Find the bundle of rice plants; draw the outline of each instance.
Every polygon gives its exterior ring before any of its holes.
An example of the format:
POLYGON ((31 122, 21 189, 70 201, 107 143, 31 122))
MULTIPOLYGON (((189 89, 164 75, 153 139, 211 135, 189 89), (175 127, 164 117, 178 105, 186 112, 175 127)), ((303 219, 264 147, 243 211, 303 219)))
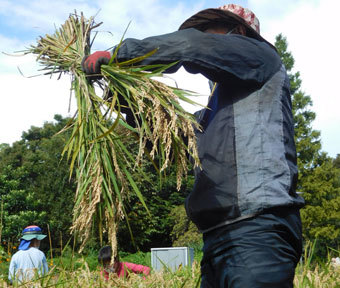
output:
POLYGON ((199 165, 194 130, 199 128, 192 115, 184 110, 179 103, 180 100, 194 104, 187 96, 187 92, 164 84, 154 79, 155 75, 160 78, 169 65, 139 66, 140 61, 157 51, 153 51, 142 57, 119 63, 115 57, 120 45, 117 46, 109 65, 102 65, 102 78, 93 80, 88 78, 82 70, 81 63, 83 57, 91 53, 91 32, 102 23, 96 24, 93 17, 86 19, 83 14, 75 14, 70 15, 64 24, 51 35, 46 35, 38 39, 36 44, 30 46, 24 53, 35 55, 37 60, 42 66, 43 74, 62 74, 67 73, 72 75, 71 87, 77 104, 77 112, 62 131, 72 130, 63 152, 68 158, 70 165, 70 173, 76 172, 77 186, 72 231, 77 233, 82 241, 81 250, 88 239, 94 223, 98 225, 101 233, 104 228, 107 232, 115 255, 117 247, 117 230, 118 224, 125 214, 123 203, 130 192, 134 191, 147 210, 145 202, 135 181, 137 175, 147 178, 140 169, 141 161, 152 160, 161 174, 171 165, 175 165, 177 173, 177 187, 180 188, 181 178, 187 174, 189 157, 194 160, 195 165, 199 165), (135 156, 127 147, 125 139, 133 139, 138 147, 138 152, 135 156), (128 124, 121 109, 129 109, 135 121, 135 127, 128 124), (156 155, 159 160, 154 161, 156 155))

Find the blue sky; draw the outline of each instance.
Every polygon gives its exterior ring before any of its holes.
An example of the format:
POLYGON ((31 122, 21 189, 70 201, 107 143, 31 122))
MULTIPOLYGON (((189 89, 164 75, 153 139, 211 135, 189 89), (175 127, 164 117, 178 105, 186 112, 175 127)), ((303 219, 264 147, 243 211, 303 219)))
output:
MULTIPOLYGON (((295 69, 301 73, 303 91, 311 97, 314 104, 311 109, 318 115, 312 127, 321 131, 322 149, 334 157, 339 153, 340 133, 340 114, 338 110, 340 103, 340 93, 338 88, 340 60, 339 54, 340 46, 337 36, 339 34, 337 21, 340 8, 340 1, 328 0, 248 0, 249 1, 233 1, 252 10, 260 20, 262 36, 273 43, 277 34, 282 33, 288 40, 288 47, 295 59, 295 69)), ((102 22, 93 49, 107 49, 119 41, 130 20, 132 22, 125 37, 143 38, 149 36, 171 32, 177 29, 182 22, 194 13, 206 8, 214 8, 231 2, 223 1, 188 1, 168 0, 164 1, 148 0, 94 0, 90 1, 44 0, 0 0, 0 52, 11 53, 22 50, 30 44, 34 44, 36 39, 41 35, 50 34, 65 21, 74 10, 81 11, 88 17, 96 15, 96 22, 102 22)), ((25 78, 18 71, 18 67, 27 76, 39 74, 38 68, 32 56, 13 57, 0 53, 0 84, 2 88, 0 111, 0 143, 11 143, 20 139, 22 132, 28 130, 31 125, 42 126, 45 121, 52 121, 55 113, 67 116, 73 111, 68 111, 70 79, 64 76, 60 81, 46 77, 25 78)), ((200 76, 187 74, 183 70, 172 76, 182 88, 194 90, 203 95, 199 101, 206 105, 208 89, 207 80, 200 76)))

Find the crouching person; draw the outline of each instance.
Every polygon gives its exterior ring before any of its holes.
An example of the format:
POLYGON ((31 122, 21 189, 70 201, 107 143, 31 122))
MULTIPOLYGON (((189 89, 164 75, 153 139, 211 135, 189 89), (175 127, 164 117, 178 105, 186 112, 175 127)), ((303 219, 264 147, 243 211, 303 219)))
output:
POLYGON ((16 253, 12 257, 10 262, 8 279, 11 283, 15 282, 22 283, 31 280, 35 277, 43 276, 48 273, 48 267, 46 258, 44 253, 39 249, 40 245, 40 241, 44 239, 47 236, 42 234, 42 230, 38 226, 32 225, 25 228, 22 232, 22 236, 20 240, 20 244, 16 253))
POLYGON ((146 266, 133 263, 125 262, 120 262, 118 256, 115 257, 113 265, 111 264, 112 254, 112 250, 110 246, 105 246, 100 249, 98 256, 98 261, 102 266, 100 274, 108 281, 110 273, 115 273, 119 278, 128 277, 129 273, 142 274, 144 277, 150 274, 150 268, 146 266))

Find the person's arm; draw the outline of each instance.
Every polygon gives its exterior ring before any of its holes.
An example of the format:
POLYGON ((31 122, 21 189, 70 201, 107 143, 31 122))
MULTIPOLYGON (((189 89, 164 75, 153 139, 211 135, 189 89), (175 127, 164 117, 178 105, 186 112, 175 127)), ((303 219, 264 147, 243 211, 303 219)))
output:
POLYGON ((43 272, 42 270, 43 274, 43 275, 47 274, 49 269, 48 268, 48 264, 45 256, 44 254, 42 262, 43 266, 43 272))
POLYGON ((260 83, 264 83, 276 72, 281 68, 281 61, 279 56, 274 49, 267 44, 248 37, 237 35, 226 35, 206 33, 193 29, 187 29, 167 34, 146 38, 142 40, 132 39, 126 39, 119 49, 117 59, 119 62, 144 55, 157 48, 157 52, 142 61, 141 65, 160 64, 169 64, 178 61, 178 63, 167 71, 170 73, 178 70, 182 65, 189 73, 200 73, 215 82, 227 81, 236 77, 241 80, 260 83))
MULTIPOLYGON (((248 82, 254 82, 260 85, 264 83, 276 73, 281 68, 281 59, 275 50, 267 44, 251 38, 239 35, 232 34, 228 35, 205 33, 192 28, 171 33, 150 37, 141 40, 130 38, 124 40, 118 51, 117 58, 118 62, 121 62, 145 55, 153 50, 158 49, 155 53, 140 62, 141 65, 164 64, 168 64, 177 63, 165 72, 172 73, 177 71, 182 66, 190 73, 200 73, 213 82, 222 82, 234 81, 235 77, 240 80, 248 82)), ((87 75, 91 76, 100 74, 100 65, 109 63, 111 55, 108 51, 97 51, 83 59, 82 65, 83 69, 87 75)))
POLYGON ((138 274, 142 274, 146 276, 150 274, 150 268, 147 266, 142 265, 133 263, 125 262, 124 263, 124 268, 131 272, 138 274))

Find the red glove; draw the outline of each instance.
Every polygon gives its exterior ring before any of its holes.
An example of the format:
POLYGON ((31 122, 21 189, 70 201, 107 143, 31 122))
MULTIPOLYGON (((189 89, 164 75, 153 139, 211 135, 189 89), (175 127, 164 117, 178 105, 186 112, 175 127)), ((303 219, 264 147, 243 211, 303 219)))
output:
POLYGON ((97 51, 90 55, 84 57, 81 64, 82 64, 82 68, 86 75, 95 75, 100 76, 101 72, 101 65, 104 64, 108 64, 111 58, 111 56, 110 52, 106 51, 97 51))

